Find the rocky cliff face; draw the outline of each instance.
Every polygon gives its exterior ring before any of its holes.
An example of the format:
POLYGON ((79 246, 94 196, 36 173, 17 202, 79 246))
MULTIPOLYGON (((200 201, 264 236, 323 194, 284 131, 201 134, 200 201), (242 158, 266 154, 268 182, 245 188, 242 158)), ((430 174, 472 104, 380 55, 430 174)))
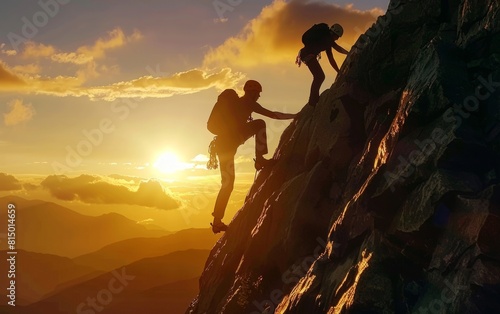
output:
POLYGON ((324 92, 316 108, 305 108, 284 133, 275 155, 280 160, 272 170, 261 172, 226 233, 212 250, 200 281, 200 294, 193 302, 187 313, 428 313, 491 313, 500 311, 500 79, 500 4, 498 0, 418 0, 391 1, 388 12, 358 40, 342 67, 342 74, 328 91, 324 92))

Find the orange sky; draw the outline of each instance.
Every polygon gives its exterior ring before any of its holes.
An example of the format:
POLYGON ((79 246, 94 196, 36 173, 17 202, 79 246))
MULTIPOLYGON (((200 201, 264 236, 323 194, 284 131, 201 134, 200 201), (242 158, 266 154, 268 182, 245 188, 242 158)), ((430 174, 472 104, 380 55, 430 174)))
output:
MULTIPOLYGON (((3 118, 0 124, 0 195, 16 194, 22 197, 52 200, 93 216, 114 210, 139 221, 152 222, 170 230, 207 225, 220 180, 218 172, 205 170, 207 148, 212 136, 206 129, 206 121, 218 93, 225 88, 241 89, 245 79, 258 79, 264 87, 260 103, 271 110, 295 113, 307 102, 311 76, 306 67, 297 68, 293 60, 301 47, 300 36, 311 25, 319 22, 342 23, 346 34, 337 42, 346 49, 385 11, 389 1, 316 1, 248 1, 222 11, 209 2, 197 4, 183 1, 140 3, 129 0, 59 4, 53 0, 58 5, 47 8, 35 2, 21 1, 4 6, 0 27, 0 108, 3 118)), ((237 187, 232 197, 228 217, 239 207, 253 178, 253 145, 250 141, 240 148, 237 157, 237 187)), ((282 132, 290 121, 267 121, 271 154, 275 148, 282 132)), ((335 79, 334 71, 324 57, 321 61, 327 77, 322 89, 328 88, 335 79)), ((339 64, 345 59, 334 53, 339 64)))

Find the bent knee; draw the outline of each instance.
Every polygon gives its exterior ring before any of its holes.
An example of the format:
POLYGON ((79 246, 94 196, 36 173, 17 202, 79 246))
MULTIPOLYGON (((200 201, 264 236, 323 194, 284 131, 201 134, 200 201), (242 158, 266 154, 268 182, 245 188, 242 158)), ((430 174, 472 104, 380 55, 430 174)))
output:
POLYGON ((319 73, 314 76, 314 81, 319 83, 323 83, 326 77, 324 73, 322 72, 323 73, 319 73))
POLYGON ((253 120, 253 121, 256 126, 256 127, 261 128, 265 128, 266 126, 266 122, 264 120, 260 119, 255 119, 257 120, 253 120))

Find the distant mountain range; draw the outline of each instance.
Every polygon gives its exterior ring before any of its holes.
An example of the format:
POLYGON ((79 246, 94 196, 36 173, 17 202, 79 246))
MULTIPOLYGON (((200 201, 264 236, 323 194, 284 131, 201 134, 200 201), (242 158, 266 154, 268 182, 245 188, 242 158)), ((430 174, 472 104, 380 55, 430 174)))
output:
MULTIPOLYGON (((28 304, 40 300, 44 295, 53 290, 66 283, 74 281, 82 282, 87 278, 93 278, 105 272, 99 271, 91 267, 78 265, 68 258, 54 255, 30 252, 18 249, 16 257, 16 278, 17 304, 28 304)), ((6 261, 6 251, 0 251, 0 266, 1 272, 6 274, 8 269, 6 261)), ((0 287, 9 287, 8 282, 10 279, 2 275, 0 278, 0 287)))
MULTIPOLYGON (((210 250, 187 250, 171 253, 163 256, 145 259, 100 275, 92 279, 74 285, 65 289, 38 302, 16 309, 21 313, 53 314, 62 313, 75 313, 86 314, 95 312, 106 313, 161 313, 156 310, 162 308, 164 313, 183 313, 198 291, 198 279, 210 250)), ((0 307, 0 312, 4 308, 0 307)))
MULTIPOLYGON (((17 206, 16 305, 16 313, 79 313, 83 314, 98 313, 183 313, 198 292, 198 280, 210 250, 219 237, 213 235, 209 229, 189 229, 166 235, 168 231, 148 229, 118 214, 108 214, 97 217, 86 216, 59 205, 43 201, 9 197, 0 198, 0 205, 12 202, 17 206), (89 303, 94 298, 98 304, 89 303)), ((7 273, 8 265, 5 258, 0 258, 0 273, 7 273)), ((6 210, 0 214, 0 228, 6 230, 6 210)), ((13 309, 5 303, 0 303, 0 313, 11 313, 13 309)), ((0 276, 0 287, 8 287, 8 276, 0 276)), ((6 256, 6 245, 2 238, 0 256, 6 256)))
POLYGON ((108 271, 144 258, 149 257, 157 256, 168 253, 189 249, 211 249, 215 243, 213 233, 208 229, 186 229, 173 234, 157 238, 137 238, 125 240, 111 244, 97 251, 74 258, 73 261, 79 265, 91 267, 96 269, 108 271))
MULTIPOLYGON (((127 239, 141 237, 159 237, 169 234, 169 231, 157 230, 151 230, 136 222, 116 213, 110 213, 95 217, 84 215, 54 203, 35 200, 31 201, 16 197, 0 197, 0 204, 4 204, 13 203, 17 205, 16 216, 17 234, 16 247, 27 251, 57 255, 71 258, 95 251, 109 244, 127 239)), ((0 212, 0 230, 7 230, 7 210, 0 212)), ((7 250, 6 242, 2 241, 0 245, 0 249, 7 250)))

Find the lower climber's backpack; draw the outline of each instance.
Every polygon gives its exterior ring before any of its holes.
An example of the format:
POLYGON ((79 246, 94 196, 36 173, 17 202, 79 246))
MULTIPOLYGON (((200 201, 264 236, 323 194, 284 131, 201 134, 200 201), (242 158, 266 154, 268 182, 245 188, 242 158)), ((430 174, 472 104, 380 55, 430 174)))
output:
POLYGON ((216 103, 213 108, 208 120, 207 125, 207 129, 212 133, 216 135, 220 135, 225 133, 232 128, 229 127, 233 123, 236 107, 239 100, 239 97, 235 90, 231 89, 226 89, 219 95, 216 103))

